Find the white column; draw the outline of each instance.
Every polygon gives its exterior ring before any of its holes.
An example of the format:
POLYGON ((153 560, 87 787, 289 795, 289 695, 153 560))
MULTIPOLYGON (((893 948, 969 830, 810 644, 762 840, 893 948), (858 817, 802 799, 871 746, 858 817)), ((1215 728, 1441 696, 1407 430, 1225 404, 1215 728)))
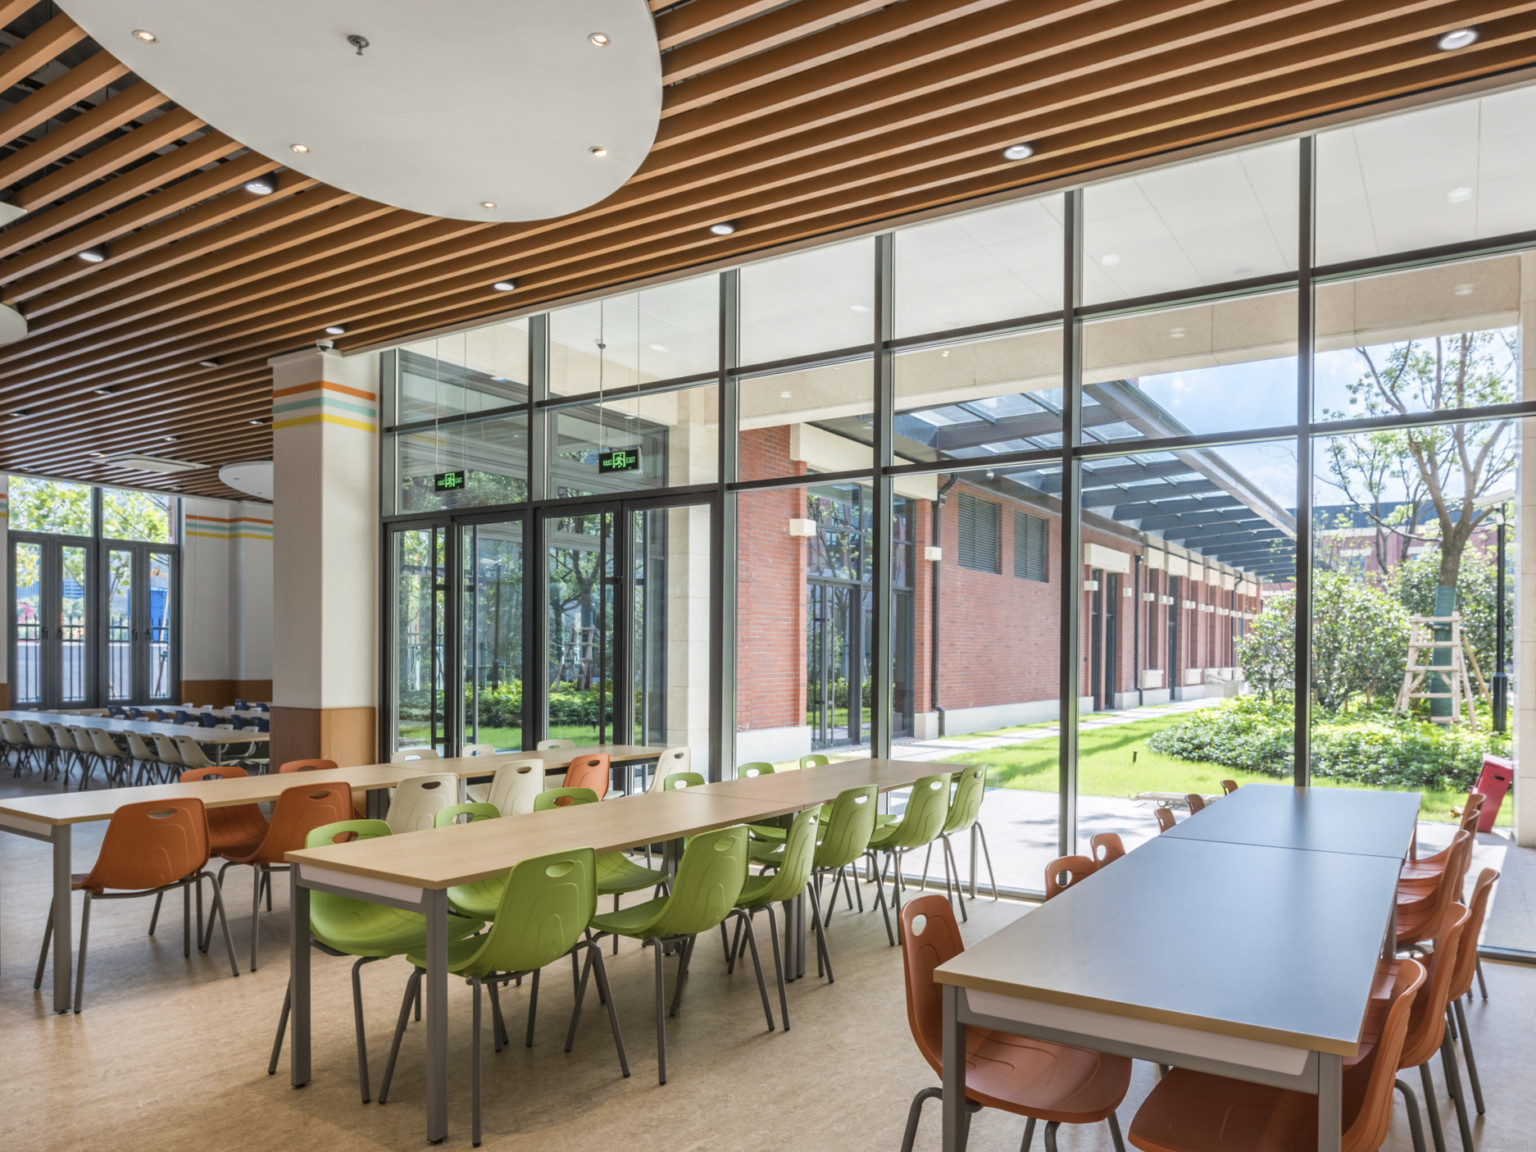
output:
POLYGON ((271 701, 273 693, 273 507, 266 503, 245 502, 236 506, 236 529, 231 543, 230 596, 232 619, 231 652, 231 673, 235 695, 250 701, 271 701))
POLYGON ((230 686, 231 642, 230 553, 234 506, 225 500, 184 497, 182 509, 184 530, 181 577, 182 659, 180 697, 201 705, 227 706, 235 696, 230 686))
MULTIPOLYGON (((8 543, 8 475, 0 472, 0 591, 3 595, 0 600, 6 607, 9 612, 13 603, 13 591, 10 586, 10 569, 8 543)), ((0 657, 0 708, 9 708, 11 704, 8 676, 8 660, 0 657)))
POLYGON ((314 348, 273 358, 274 529, 272 591, 273 761, 324 755, 344 765, 376 761, 378 689, 379 488, 377 414, 377 356, 345 357, 314 348))
MULTIPOLYGON (((1536 847, 1536 754, 1525 756, 1525 751, 1536 751, 1536 625, 1536 504, 1536 440, 1536 421, 1526 420, 1520 426, 1520 460, 1517 485, 1516 590, 1512 715, 1514 723, 1514 754, 1516 763, 1515 824, 1517 842, 1523 847, 1536 847)), ((1536 253, 1521 253, 1520 332, 1521 359, 1520 372, 1522 400, 1536 398, 1536 306, 1536 253)))

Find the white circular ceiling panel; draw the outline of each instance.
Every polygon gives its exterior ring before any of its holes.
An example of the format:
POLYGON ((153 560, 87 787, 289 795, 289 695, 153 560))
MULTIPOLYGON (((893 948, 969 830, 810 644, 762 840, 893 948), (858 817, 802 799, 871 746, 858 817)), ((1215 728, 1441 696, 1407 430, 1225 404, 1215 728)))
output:
POLYGON ((219 471, 219 480, 229 487, 269 501, 273 499, 274 489, 273 460, 256 460, 223 465, 219 471))
POLYGON ((645 0, 270 0, 258 4, 179 0, 64 0, 66 11, 103 47, 181 106, 254 151, 334 187, 396 207, 452 219, 499 221, 547 219, 586 208, 616 191, 642 164, 655 138, 661 102, 661 68, 655 29, 645 0))

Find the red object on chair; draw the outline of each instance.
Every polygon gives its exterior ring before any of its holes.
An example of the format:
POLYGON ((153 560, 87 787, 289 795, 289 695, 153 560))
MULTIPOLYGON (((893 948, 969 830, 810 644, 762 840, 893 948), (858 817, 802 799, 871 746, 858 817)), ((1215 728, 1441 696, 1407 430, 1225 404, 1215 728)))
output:
POLYGON ((1477 828, 1478 832, 1489 832, 1493 829, 1502 801, 1510 786, 1513 778, 1513 765, 1511 761, 1485 755, 1482 769, 1474 790, 1486 798, 1483 804, 1477 828))

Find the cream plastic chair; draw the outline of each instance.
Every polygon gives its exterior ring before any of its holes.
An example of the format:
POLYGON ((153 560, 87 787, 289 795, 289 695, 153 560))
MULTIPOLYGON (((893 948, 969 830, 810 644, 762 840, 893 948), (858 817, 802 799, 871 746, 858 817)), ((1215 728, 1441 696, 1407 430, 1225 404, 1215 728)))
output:
POLYGON ((46 726, 51 733, 56 750, 55 764, 62 777, 64 788, 68 787, 71 773, 76 765, 80 766, 83 775, 88 771, 79 756, 77 747, 70 727, 62 724, 50 724, 46 726))
POLYGON ((104 778, 107 774, 107 765, 101 765, 90 730, 84 727, 71 725, 68 730, 73 740, 76 756, 82 772, 80 786, 83 789, 89 786, 91 777, 98 765, 102 767, 104 778))
POLYGON ((664 750, 657 760, 647 791, 658 792, 663 790, 665 779, 675 773, 692 771, 691 747, 678 747, 664 750))
POLYGON ((180 771, 186 767, 174 742, 168 737, 161 734, 153 734, 151 738, 155 748, 155 762, 164 769, 163 778, 167 782, 179 775, 180 771))
POLYGON ((543 789, 545 770, 543 761, 537 759, 510 760, 499 765, 488 792, 489 800, 504 816, 533 812, 535 799, 543 789))
POLYGON ((33 750, 34 760, 45 779, 51 778, 55 768, 58 752, 53 736, 47 727, 37 720, 23 720, 22 725, 29 744, 33 750))
POLYGON ((208 759, 201 746, 189 736, 179 735, 174 738, 174 743, 179 754, 183 765, 187 768, 200 768, 214 766, 213 762, 208 759))
POLYGON ((552 738, 539 741, 536 745, 536 750, 542 751, 551 750, 569 749, 576 747, 575 742, 567 739, 552 738))
POLYGON ((390 764, 400 765, 420 760, 437 760, 441 758, 435 750, 429 747, 421 746, 398 748, 390 757, 390 764))
POLYGON ((458 776, 453 773, 435 773, 406 778, 395 790, 386 818, 393 834, 430 829, 434 826, 434 816, 437 811, 458 803, 458 776))
POLYGON ((113 786, 129 785, 134 756, 125 754, 107 731, 100 729, 89 729, 89 734, 95 754, 101 762, 109 784, 113 786))
MULTIPOLYGON (((472 743, 463 746, 461 756, 466 757, 487 757, 497 754, 494 745, 483 743, 472 743)), ((466 784, 465 793, 468 800, 474 802, 487 802, 490 794, 490 785, 486 783, 466 784)))
POLYGON ((137 768, 133 775, 133 784, 143 784, 148 782, 153 771, 152 766, 157 763, 156 754, 138 733, 130 731, 124 733, 124 740, 128 751, 129 767, 133 769, 133 764, 137 761, 137 768))
POLYGON ((21 724, 11 719, 0 719, 0 731, 4 736, 5 743, 15 750, 16 757, 15 776, 19 776, 35 766, 34 750, 21 724))
POLYGON ((496 749, 494 745, 486 743, 472 743, 464 746, 462 754, 464 757, 485 756, 496 755, 496 749))

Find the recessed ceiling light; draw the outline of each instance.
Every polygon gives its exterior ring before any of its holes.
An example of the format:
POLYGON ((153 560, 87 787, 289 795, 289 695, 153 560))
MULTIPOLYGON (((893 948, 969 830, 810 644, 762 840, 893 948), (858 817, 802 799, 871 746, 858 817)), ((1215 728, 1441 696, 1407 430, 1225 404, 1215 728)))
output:
POLYGON ((591 146, 588 151, 593 157, 600 158, 605 157, 608 153, 607 147, 597 146, 591 146))
POLYGON ((249 425, 259 426, 265 423, 265 421, 261 419, 252 419, 248 421, 249 425))
POLYGON ((1471 199, 1474 193, 1472 188, 1463 186, 1459 186, 1448 191, 1446 195, 1447 202, 1452 203, 1460 203, 1465 202, 1471 199))
POLYGON ((502 292, 509 292, 515 290, 516 286, 516 281, 509 279, 503 279, 492 284, 493 289, 502 292))
POLYGON ((9 415, 13 417, 23 417, 31 414, 29 409, 18 409, 9 411, 9 415))
POLYGON ((492 210, 496 208, 496 202, 488 201, 480 201, 480 207, 487 210, 492 210))
POLYGON ((310 150, 309 146, 301 143, 294 143, 289 146, 291 151, 298 154, 304 154, 309 152, 310 150))
POLYGON ((668 351, 666 346, 659 344, 650 344, 649 348, 653 351, 660 353, 664 353, 668 351))
POLYGON ((89 263, 101 263, 107 258, 108 252, 106 245, 97 245, 78 252, 78 258, 89 263))
POLYGON ((1478 31, 1474 28, 1462 28, 1445 33, 1438 39, 1437 44, 1442 51, 1452 51, 1472 45, 1478 38, 1478 31))
POLYGON ((91 452, 87 455, 94 458, 99 458, 105 455, 104 453, 98 452, 91 452))
POLYGON ((162 437, 162 441, 169 443, 179 441, 180 437, 173 435, 169 435, 162 437))
POLYGON ((135 29, 132 33, 133 37, 141 42, 150 43, 154 43, 158 41, 158 37, 152 32, 144 29, 135 29))
POLYGON ((870 309, 867 305, 859 304, 854 304, 850 305, 851 310, 857 313, 868 313, 870 309))
POLYGON ((607 34, 599 32, 595 32, 588 35, 589 42, 598 47, 607 46, 612 42, 607 34))
POLYGON ((1472 294, 1475 290, 1475 286, 1470 283, 1463 283, 1455 286, 1453 289, 1454 294, 1458 296, 1467 296, 1472 294))
POLYGON ((1120 264, 1120 256, 1112 253, 1102 256, 1100 262, 1106 266, 1114 266, 1120 264))
POLYGON ((346 334, 348 328, 344 325, 334 324, 326 326, 324 330, 326 334, 337 336, 346 334))
POLYGON ((1003 151, 1003 155, 1007 160, 1016 161, 1027 159, 1034 155, 1035 150, 1032 144, 1025 143, 1019 143, 1006 147, 1003 151))
POLYGON ((276 178, 269 174, 256 177, 246 182, 243 188, 252 193, 258 195, 268 195, 276 190, 276 178))
POLYGON ((93 389, 93 394, 105 396, 113 394, 114 389, 110 387, 103 387, 101 388, 93 389))
POLYGON ((792 396, 792 391, 781 391, 780 396, 781 399, 790 399, 792 396))
POLYGON ((220 360, 217 358, 208 358, 197 361, 198 365, 205 368, 214 368, 220 366, 220 360))
POLYGON ((733 222, 727 221, 715 222, 709 226, 709 231, 716 235, 723 236, 732 234, 736 231, 737 225, 733 222))

